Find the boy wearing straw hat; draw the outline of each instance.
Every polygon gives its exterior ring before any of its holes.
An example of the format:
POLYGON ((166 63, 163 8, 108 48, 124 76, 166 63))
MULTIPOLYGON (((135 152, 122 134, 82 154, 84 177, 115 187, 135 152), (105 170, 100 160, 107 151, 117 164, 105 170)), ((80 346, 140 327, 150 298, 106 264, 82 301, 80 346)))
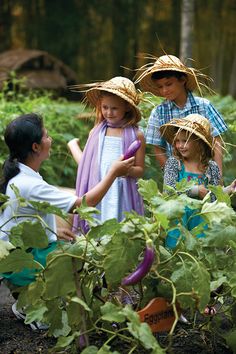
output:
POLYGON ((222 143, 220 135, 226 131, 227 127, 221 115, 207 99, 200 97, 193 96, 192 91, 197 88, 201 92, 201 82, 197 79, 205 76, 195 69, 185 66, 176 56, 170 55, 164 55, 154 60, 156 61, 139 68, 142 72, 136 80, 140 85, 143 90, 164 98, 163 102, 152 110, 149 120, 146 132, 146 143, 154 145, 155 149, 156 158, 162 168, 164 167, 167 157, 172 155, 172 150, 171 145, 160 135, 160 126, 169 122, 174 118, 184 119, 187 115, 196 113, 205 117, 209 120, 213 130, 215 159, 219 167, 222 175, 222 143))

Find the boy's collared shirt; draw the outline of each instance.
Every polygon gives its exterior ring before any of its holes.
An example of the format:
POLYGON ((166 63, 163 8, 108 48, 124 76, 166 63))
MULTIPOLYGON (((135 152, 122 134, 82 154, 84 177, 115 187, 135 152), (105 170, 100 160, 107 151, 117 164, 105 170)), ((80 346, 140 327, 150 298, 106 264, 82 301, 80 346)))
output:
POLYGON ((212 135, 215 137, 221 134, 227 130, 227 127, 222 116, 207 99, 200 97, 194 97, 192 93, 188 92, 187 100, 185 105, 183 108, 179 108, 173 101, 166 100, 152 110, 146 131, 146 143, 161 147, 167 150, 167 155, 170 156, 172 155, 172 149, 171 145, 167 143, 165 139, 161 136, 159 128, 162 125, 167 123, 171 120, 175 118, 181 119, 187 116, 187 115, 196 113, 201 115, 205 117, 210 121, 212 129, 212 135))

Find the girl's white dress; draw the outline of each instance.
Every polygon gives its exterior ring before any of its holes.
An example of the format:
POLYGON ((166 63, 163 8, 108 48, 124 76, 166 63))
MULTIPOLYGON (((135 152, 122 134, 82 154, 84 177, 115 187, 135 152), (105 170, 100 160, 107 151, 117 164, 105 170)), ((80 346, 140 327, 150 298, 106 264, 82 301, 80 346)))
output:
MULTIPOLYGON (((115 180, 102 200, 97 207, 101 212, 101 215, 95 217, 103 222, 109 219, 115 218, 119 221, 123 220, 122 219, 122 209, 121 205, 122 195, 122 177, 120 177, 115 179, 115 180)), ((112 165, 112 163, 120 157, 122 153, 122 137, 106 136, 105 135, 101 154, 100 167, 100 171, 101 179, 103 179, 112 165)))

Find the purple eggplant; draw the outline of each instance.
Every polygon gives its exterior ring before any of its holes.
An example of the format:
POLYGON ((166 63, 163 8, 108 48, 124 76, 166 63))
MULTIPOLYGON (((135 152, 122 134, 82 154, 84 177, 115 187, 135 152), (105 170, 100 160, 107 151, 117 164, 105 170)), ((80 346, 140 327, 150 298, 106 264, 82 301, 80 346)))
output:
POLYGON ((155 256, 155 252, 153 247, 151 246, 146 246, 144 257, 142 261, 132 273, 127 276, 123 279, 121 284, 125 286, 132 285, 134 285, 141 281, 146 275, 149 271, 153 263, 155 256))
POLYGON ((134 156, 137 151, 140 147, 141 146, 141 142, 140 140, 136 140, 131 143, 131 144, 128 148, 124 155, 124 160, 128 159, 134 156))

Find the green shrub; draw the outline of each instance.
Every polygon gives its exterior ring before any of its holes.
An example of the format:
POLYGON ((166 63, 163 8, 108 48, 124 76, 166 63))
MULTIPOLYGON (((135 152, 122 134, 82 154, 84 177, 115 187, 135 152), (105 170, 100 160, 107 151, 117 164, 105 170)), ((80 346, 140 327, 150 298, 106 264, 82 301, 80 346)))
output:
POLYGON ((4 90, 0 95, 0 133, 1 145, 0 164, 1 166, 8 154, 7 148, 4 143, 4 133, 6 125, 14 118, 21 114, 33 112, 39 113, 43 116, 45 126, 53 140, 51 155, 50 159, 43 163, 40 172, 48 183, 70 187, 74 187, 77 169, 77 167, 67 147, 67 142, 74 137, 80 137, 81 147, 84 147, 89 131, 93 125, 93 120, 80 119, 78 116, 86 111, 84 104, 77 102, 69 102, 63 99, 53 100, 49 93, 45 92, 41 95, 30 93, 25 97, 21 93, 9 99, 9 95, 5 95, 4 90))

